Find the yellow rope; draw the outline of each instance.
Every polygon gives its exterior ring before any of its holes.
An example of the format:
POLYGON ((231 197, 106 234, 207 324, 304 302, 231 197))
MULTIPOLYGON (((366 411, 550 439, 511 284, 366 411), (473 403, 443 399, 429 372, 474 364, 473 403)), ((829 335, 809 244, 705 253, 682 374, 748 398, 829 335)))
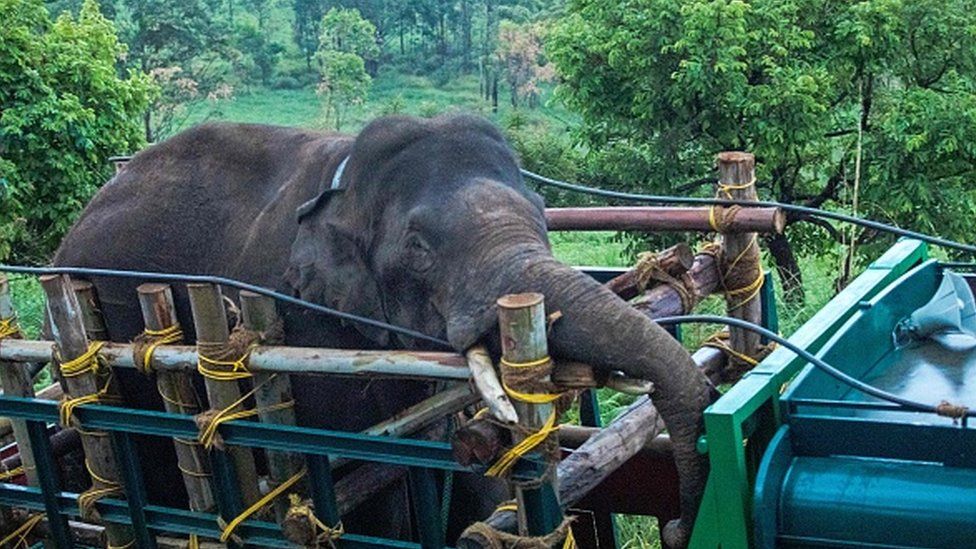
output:
POLYGON ((552 360, 548 355, 539 359, 531 361, 525 362, 516 362, 510 361, 504 358, 501 358, 501 364, 509 367, 516 368, 529 368, 541 366, 546 364, 552 360))
POLYGON ((307 469, 303 467, 300 471, 265 495, 244 511, 224 526, 220 537, 220 541, 226 543, 231 537, 235 529, 243 522, 269 504, 275 499, 302 479, 307 472, 307 469))
POLYGON ((199 549, 200 545, 199 544, 199 536, 196 534, 190 534, 188 542, 188 549, 199 549))
POLYGON ((550 415, 545 424, 537 431, 531 434, 510 449, 491 466, 485 473, 486 476, 502 476, 508 473, 516 462, 524 455, 531 451, 540 444, 551 434, 559 429, 555 412, 554 410, 550 415))
MULTIPOLYGON (((96 393, 81 396, 72 398, 65 398, 59 404, 59 420, 61 424, 66 427, 70 427, 72 418, 75 410, 79 406, 101 402, 117 402, 118 398, 113 395, 111 395, 109 391, 113 377, 109 377, 103 388, 96 393)), ((92 434, 91 431, 86 434, 92 434)), ((102 435, 93 435, 96 436, 104 436, 102 435)))
POLYGON ((44 514, 35 514, 26 520, 23 524, 0 541, 0 547, 3 547, 17 539, 17 543, 12 546, 15 549, 22 547, 26 548, 30 547, 27 540, 31 532, 44 518, 44 514))
POLYGON ((290 539, 297 543, 312 542, 305 544, 317 547, 325 542, 331 546, 345 534, 344 527, 341 521, 334 527, 330 527, 315 515, 310 505, 303 503, 300 496, 292 493, 289 497, 290 504, 282 524, 290 523, 299 520, 305 520, 307 524, 312 524, 313 530, 308 537, 302 540, 290 539), (316 531, 321 533, 315 534, 316 531))
POLYGON ((198 359, 197 368, 199 373, 207 378, 219 381, 231 381, 249 378, 253 375, 247 370, 247 361, 251 351, 258 345, 252 345, 243 356, 233 361, 214 360, 198 352, 198 359), (221 370, 212 368, 209 366, 217 366, 230 367, 230 370, 221 370))
POLYGON ((503 382, 503 388, 510 397, 523 402, 535 404, 548 404, 560 398, 561 394, 557 393, 523 393, 510 388, 508 385, 503 382))
MULTIPOLYGON (((561 549, 576 549, 577 545, 571 527, 568 526, 566 536, 561 549)), ((505 502, 496 507, 495 512, 509 512, 518 513, 518 506, 516 502, 511 501, 509 502, 505 502)))
POLYGON ((16 467, 16 468, 0 473, 0 482, 5 482, 12 479, 25 473, 25 467, 21 466, 16 467))
POLYGON ((78 495, 78 502, 81 516, 84 518, 90 517, 90 513, 97 501, 106 497, 121 495, 124 493, 121 485, 114 481, 102 477, 95 473, 87 459, 85 459, 85 466, 92 479, 105 486, 101 488, 93 487, 78 495))
POLYGON ((156 349, 162 345, 181 342, 183 338, 183 333, 179 324, 175 324, 166 328, 159 330, 144 329, 143 335, 147 344, 143 352, 141 364, 136 364, 147 374, 151 372, 152 366, 152 357, 156 349))
POLYGON ((73 359, 60 362, 60 369, 62 376, 67 378, 76 377, 91 372, 97 373, 100 363, 98 354, 105 342, 101 341, 94 341, 89 344, 88 349, 81 355, 73 359))
POLYGON ((10 317, 12 318, 0 319, 0 340, 12 337, 19 336, 20 332, 16 317, 10 317))
POLYGON ((720 334, 715 334, 706 340, 702 345, 719 349, 728 354, 751 366, 756 366, 760 362, 755 358, 739 352, 734 349, 723 340, 720 336, 720 334))
POLYGON ((286 409, 294 406, 294 401, 287 401, 259 408, 241 410, 236 412, 232 411, 256 393, 258 389, 276 377, 276 373, 253 388, 230 405, 209 417, 206 412, 198 416, 203 422, 198 440, 208 451, 215 445, 217 430, 222 423, 254 416, 263 413, 286 409))
POLYGON ((128 543, 121 545, 116 546, 111 544, 112 543, 107 543, 107 549, 129 549, 135 545, 135 539, 131 539, 128 543))

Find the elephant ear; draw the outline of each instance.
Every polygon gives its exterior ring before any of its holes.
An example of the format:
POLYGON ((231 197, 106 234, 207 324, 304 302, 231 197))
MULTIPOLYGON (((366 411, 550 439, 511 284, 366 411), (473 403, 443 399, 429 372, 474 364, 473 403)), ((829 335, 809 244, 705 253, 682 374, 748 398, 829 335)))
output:
MULTIPOLYGON (((290 263, 284 277, 285 281, 299 297, 305 300, 323 304, 339 310, 377 320, 385 320, 379 288, 352 234, 344 228, 320 219, 315 215, 303 215, 292 249, 290 263)), ((380 346, 388 346, 390 333, 382 329, 355 323, 356 330, 380 346)))

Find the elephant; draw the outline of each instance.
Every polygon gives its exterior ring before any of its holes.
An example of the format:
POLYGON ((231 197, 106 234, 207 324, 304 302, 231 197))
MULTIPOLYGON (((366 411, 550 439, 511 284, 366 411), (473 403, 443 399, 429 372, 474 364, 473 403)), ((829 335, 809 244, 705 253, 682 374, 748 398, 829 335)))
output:
MULTIPOLYGON (((653 382, 653 399, 672 437, 681 486, 681 516, 662 529, 669 547, 686 546, 702 494, 708 464, 694 447, 703 427, 703 412, 711 399, 710 385, 684 348, 663 329, 588 276, 554 259, 548 240, 543 201, 522 179, 518 159, 500 131, 489 121, 473 115, 446 115, 431 119, 391 116, 376 119, 355 136, 252 124, 213 123, 197 126, 140 152, 98 192, 65 237, 53 260, 55 265, 219 275, 278 290, 344 311, 416 330, 448 341, 458 353, 484 342, 498 355, 496 299, 506 294, 532 292, 544 293, 547 308, 563 315, 551 328, 549 343, 553 358, 585 362, 602 371, 616 370, 653 382)), ((311 376, 293 384, 299 424, 356 430, 382 420, 426 395, 427 384, 375 381, 369 384, 311 376)), ((287 345, 380 349, 385 348, 427 349, 431 343, 380 328, 345 322, 297 307, 282 305, 287 345)), ((143 327, 132 281, 94 277, 111 339, 126 342, 143 327)), ((139 377, 129 376, 121 382, 127 398, 149 407, 159 400, 139 377)), ((174 292, 184 331, 193 334, 185 292, 174 292)))

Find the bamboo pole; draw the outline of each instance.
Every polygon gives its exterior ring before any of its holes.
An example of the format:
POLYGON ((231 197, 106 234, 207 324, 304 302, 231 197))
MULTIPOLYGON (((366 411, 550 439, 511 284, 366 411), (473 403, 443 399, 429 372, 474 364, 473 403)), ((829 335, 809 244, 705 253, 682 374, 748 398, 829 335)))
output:
MULTIPOLYGON (((755 186, 755 159, 752 154, 743 152, 722 152, 717 156, 720 188, 725 188, 732 199, 738 200, 757 201, 758 197, 755 186)), ((726 263, 722 268, 727 269, 729 263, 740 257, 758 257, 759 250, 756 232, 734 234, 724 234, 723 239, 723 252, 726 263)), ((758 289, 750 299, 748 294, 727 296, 727 315, 758 324, 761 319, 761 309, 758 289)), ((730 346, 737 352, 751 357, 757 355, 760 349, 760 336, 756 333, 738 328, 730 328, 730 346)), ((761 267, 758 275, 762 276, 761 267)), ((749 279, 746 283, 754 282, 749 279)))
MULTIPOLYGON (((677 231, 695 231, 706 232, 715 230, 712 224, 709 207, 663 207, 638 206, 626 207, 548 208, 545 213, 549 231, 573 231, 577 230, 592 231, 612 230, 616 231, 633 230, 658 232, 677 231)), ((780 208, 754 207, 730 211, 723 220, 723 232, 728 234, 750 232, 781 234, 785 227, 785 214, 780 208)))
POLYGON ((107 341, 109 337, 108 331, 101 310, 98 300, 97 293, 94 286, 91 282, 82 280, 72 280, 72 288, 77 297, 81 311, 86 334, 89 340, 96 341, 107 341))
MULTIPOLYGON (((20 364, 16 364, 5 361, 0 361, 0 376, 2 383, 4 395, 29 398, 35 398, 32 381, 29 377, 27 368, 20 364)), ((28 436, 26 421, 19 419, 13 419, 9 421, 21 455, 21 464, 24 468, 28 484, 34 487, 39 486, 31 442, 28 436)), ((8 279, 0 274, 0 321, 15 322, 17 317, 13 304, 8 279)), ((0 346, 5 343, 0 340, 0 346)))
MULTIPOLYGON (((187 284, 198 345, 202 342, 213 343, 226 343, 229 338, 228 322, 221 292, 215 284, 187 284)), ((226 450, 234 465, 242 499, 246 508, 260 498, 253 454, 249 448, 237 447, 230 447, 226 450)), ((210 407, 215 410, 223 410, 233 405, 242 395, 237 381, 222 381, 204 378, 210 407)))
MULTIPOLYGON (((694 266, 695 256, 690 247, 684 243, 679 243, 654 255, 659 268, 669 275, 675 277, 681 276, 694 266)), ((628 300, 637 296, 640 291, 639 269, 633 268, 607 282, 605 286, 624 300, 628 300)), ((654 286, 660 283, 652 279, 644 282, 650 286, 654 286)))
POLYGON ((720 285, 720 274, 714 257, 707 254, 700 254, 695 257, 694 264, 683 278, 687 280, 687 291, 691 299, 690 307, 686 308, 679 291, 666 284, 659 284, 646 291, 644 295, 639 297, 632 302, 634 308, 653 319, 658 317, 689 313, 703 298, 715 292, 720 285))
MULTIPOLYGON (((260 332, 272 330, 275 324, 281 322, 274 299, 247 291, 241 291, 240 296, 242 317, 245 328, 260 332)), ((256 390, 254 397, 258 410, 269 408, 281 403, 293 402, 291 381, 287 374, 278 374, 256 373, 254 379, 256 390)), ((273 489, 303 469, 304 461, 303 456, 286 452, 267 450, 269 487, 273 489)), ((295 425, 295 416, 294 407, 258 413, 260 422, 283 425, 295 425)), ((287 498, 277 498, 274 507, 276 517, 280 523, 284 518, 289 506, 287 498)))
MULTIPOLYGON (((47 298, 47 307, 53 333, 63 361, 73 360, 85 354, 89 348, 89 342, 85 334, 85 328, 80 306, 71 286, 69 277, 62 275, 49 275, 40 277, 40 282, 47 298)), ((87 464, 93 472, 92 485, 94 489, 109 489, 122 485, 119 469, 113 446, 105 433, 88 433, 82 435, 82 444, 87 464)), ((94 370, 75 376, 63 378, 69 398, 77 398, 99 393, 98 380, 94 370)), ((107 540, 114 546, 123 547, 133 542, 134 538, 131 528, 127 525, 106 523, 107 540)))
MULTIPOLYGON (((210 481, 210 463, 203 448, 195 441, 174 440, 175 449, 179 466, 189 498, 189 508, 194 511, 210 511, 216 505, 210 481)), ((195 415, 201 412, 199 396, 196 391, 192 377, 186 372, 160 370, 155 373, 157 388, 160 394, 164 396, 164 406, 167 412, 186 415, 195 415)), ((144 322, 147 329, 157 331, 164 330, 178 325, 171 287, 165 284, 148 283, 138 286, 137 291, 144 322)))
MULTIPOLYGON (((543 294, 533 293, 505 295, 497 301, 503 361, 513 364, 531 363, 548 357, 548 351, 545 308, 543 294)), ((519 530, 520 535, 546 535, 558 526, 561 515, 558 510, 558 502, 552 500, 556 495, 554 467, 547 467, 536 486, 530 490, 515 482, 516 499, 518 504, 519 530), (529 514, 535 515, 536 521, 527 520, 529 514)), ((518 414, 520 426, 532 432, 540 430, 554 412, 553 404, 534 404, 516 400, 513 404, 518 414)), ((538 447, 551 465, 558 461, 558 444, 549 445, 547 440, 538 447)), ((550 381, 547 376, 539 382, 550 381)), ((524 437, 515 436, 517 442, 524 437)), ((554 439, 558 435, 549 435, 554 439)))

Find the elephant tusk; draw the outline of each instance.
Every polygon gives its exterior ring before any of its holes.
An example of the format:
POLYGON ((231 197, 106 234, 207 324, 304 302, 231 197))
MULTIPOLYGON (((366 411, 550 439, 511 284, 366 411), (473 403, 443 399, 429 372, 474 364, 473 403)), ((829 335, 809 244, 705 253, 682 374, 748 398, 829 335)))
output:
POLYGON ((518 424, 518 414, 502 387, 490 356, 484 345, 474 345, 464 353, 476 388, 482 399, 486 404, 492 416, 506 424, 518 424))

